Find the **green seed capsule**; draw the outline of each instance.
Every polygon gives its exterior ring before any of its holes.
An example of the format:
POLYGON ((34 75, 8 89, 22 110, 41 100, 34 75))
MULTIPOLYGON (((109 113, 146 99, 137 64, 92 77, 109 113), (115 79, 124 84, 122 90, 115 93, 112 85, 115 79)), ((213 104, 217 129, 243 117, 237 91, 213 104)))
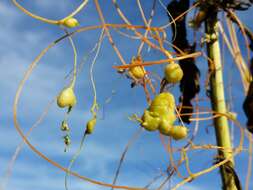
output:
POLYGON ((94 128, 96 124, 96 117, 93 118, 87 122, 86 128, 86 132, 87 134, 91 134, 94 130, 94 128))
POLYGON ((141 123, 142 127, 144 127, 146 130, 151 131, 157 130, 159 126, 160 122, 160 120, 159 115, 156 114, 147 110, 145 110, 144 113, 143 117, 142 115, 142 120, 143 122, 141 123))
POLYGON ((182 78, 183 76, 183 72, 179 64, 173 63, 169 63, 171 64, 167 64, 164 71, 165 78, 168 83, 175 83, 179 82, 182 78))
POLYGON ((69 87, 68 88, 64 88, 60 93, 57 98, 57 103, 60 108, 69 107, 73 107, 76 103, 76 98, 74 93, 73 88, 69 87))
POLYGON ((169 136, 170 136, 171 130, 172 130, 172 126, 170 125, 164 126, 166 125, 161 125, 159 128, 159 132, 164 135, 169 136))
POLYGON ((184 126, 173 126, 171 131, 171 135, 173 139, 178 140, 180 140, 186 138, 188 134, 188 129, 184 126))
POLYGON ((167 135, 171 135, 169 134, 174 123, 176 119, 176 116, 174 112, 175 104, 174 96, 171 93, 167 92, 163 92, 165 93, 161 93, 154 98, 150 106, 147 110, 145 110, 141 120, 142 120, 141 125, 143 127, 147 130, 150 131, 154 131, 158 129, 162 134, 167 135))
POLYGON ((70 18, 68 18, 62 21, 62 25, 63 25, 69 28, 73 28, 79 26, 79 24, 78 20, 72 17, 70 18))
MULTIPOLYGON (((150 106, 149 109, 151 111, 158 112, 163 110, 160 110, 160 108, 171 109, 169 110, 174 110, 175 106, 175 101, 174 97, 171 93, 167 92, 162 92, 164 93, 161 93, 155 97, 150 106)), ((160 114, 162 114, 161 112, 160 114)))

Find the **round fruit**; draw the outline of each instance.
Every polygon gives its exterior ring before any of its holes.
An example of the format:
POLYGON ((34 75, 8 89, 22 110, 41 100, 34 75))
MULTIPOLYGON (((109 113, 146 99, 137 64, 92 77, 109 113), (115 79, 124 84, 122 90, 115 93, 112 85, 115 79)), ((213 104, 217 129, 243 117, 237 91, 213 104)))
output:
POLYGON ((63 20, 62 24, 67 27, 69 28, 73 28, 78 26, 79 24, 78 20, 72 17, 70 18, 66 18, 68 19, 63 20))
POLYGON ((172 127, 173 126, 169 125, 164 126, 166 125, 161 125, 159 128, 159 132, 164 135, 169 136, 170 136, 170 133, 172 129, 172 127))
POLYGON ((173 63, 169 63, 171 64, 167 64, 164 71, 165 78, 168 83, 175 83, 179 82, 182 78, 183 76, 183 72, 179 64, 173 63))
POLYGON ((151 104, 149 109, 152 111, 160 111, 158 110, 162 108, 160 107, 166 108, 164 109, 169 109, 174 111, 175 105, 175 101, 174 97, 171 93, 167 92, 162 92, 164 93, 161 93, 155 97, 151 104))
POLYGON ((171 135, 173 139, 178 140, 180 140, 186 138, 188 134, 188 129, 184 126, 173 126, 171 131, 171 135))
POLYGON ((164 134, 165 135, 170 136, 171 131, 173 127, 173 125, 176 119, 176 116, 174 112, 171 112, 171 113, 161 116, 161 122, 159 128, 160 133, 164 134))
POLYGON ((160 122, 160 120, 159 115, 153 112, 151 112, 147 110, 145 110, 143 115, 142 118, 143 123, 142 121, 141 126, 145 128, 146 130, 151 131, 157 130, 159 126, 160 122))
POLYGON ((69 87, 68 88, 64 88, 60 93, 57 98, 57 105, 62 108, 67 107, 73 107, 76 103, 76 98, 74 93, 73 88, 69 87))

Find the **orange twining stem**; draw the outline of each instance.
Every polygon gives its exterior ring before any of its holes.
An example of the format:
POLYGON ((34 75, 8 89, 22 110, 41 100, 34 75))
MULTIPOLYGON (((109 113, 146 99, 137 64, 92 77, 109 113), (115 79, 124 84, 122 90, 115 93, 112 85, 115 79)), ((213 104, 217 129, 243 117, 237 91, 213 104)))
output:
POLYGON ((155 61, 149 61, 137 64, 138 63, 134 64, 129 64, 125 65, 113 66, 112 67, 116 69, 125 69, 137 66, 148 66, 162 64, 170 62, 175 61, 181 60, 189 58, 194 58, 202 55, 202 52, 197 52, 189 54, 183 56, 172 58, 166 59, 155 61))

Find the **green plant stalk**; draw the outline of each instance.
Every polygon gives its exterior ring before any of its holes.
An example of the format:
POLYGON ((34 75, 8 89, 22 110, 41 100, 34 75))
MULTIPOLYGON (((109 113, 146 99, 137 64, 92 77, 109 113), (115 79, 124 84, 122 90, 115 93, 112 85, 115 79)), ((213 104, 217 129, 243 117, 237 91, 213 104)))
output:
MULTIPOLYGON (((220 50, 218 34, 218 25, 217 14, 213 14, 212 16, 205 21, 206 28, 207 44, 207 52, 210 59, 208 64, 209 66, 209 71, 211 72, 210 79, 210 90, 211 102, 213 111, 226 114, 227 113, 226 106, 224 91, 223 80, 223 67, 222 69, 220 50)), ((224 150, 219 150, 218 153, 220 158, 223 159, 231 158, 227 165, 223 165, 220 167, 220 171, 223 185, 222 190, 237 190, 233 173, 227 169, 229 167, 233 169, 234 165, 232 148, 231 144, 229 127, 227 118, 225 116, 221 116, 214 119, 216 138, 218 146, 224 147, 224 150)))

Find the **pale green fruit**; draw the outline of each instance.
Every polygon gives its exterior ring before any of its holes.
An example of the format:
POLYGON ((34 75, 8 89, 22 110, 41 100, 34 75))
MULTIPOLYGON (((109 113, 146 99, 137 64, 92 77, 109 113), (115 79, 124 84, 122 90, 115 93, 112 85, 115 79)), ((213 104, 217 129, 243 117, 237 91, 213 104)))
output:
MULTIPOLYGON (((160 112, 167 112, 163 109, 171 109, 168 111, 174 110, 175 106, 175 101, 174 97, 171 93, 167 92, 162 92, 164 93, 161 93, 155 97, 151 104, 149 108, 150 111, 160 112)), ((159 113, 161 114, 163 113, 159 113)))
POLYGON ((160 133, 167 136, 170 136, 170 133, 172 129, 172 126, 170 125, 160 125, 159 130, 160 133))
POLYGON ((183 77, 183 72, 179 64, 173 63, 169 63, 171 64, 167 64, 164 71, 165 78, 168 83, 176 83, 180 81, 183 77))
POLYGON ((178 140, 180 140, 186 138, 188 134, 188 129, 184 126, 173 126, 171 132, 170 136, 171 135, 173 139, 178 140))
POLYGON ((74 93, 73 88, 69 87, 68 88, 64 88, 60 93, 57 98, 57 105, 62 108, 67 107, 73 107, 76 103, 76 98, 74 93))
POLYGON ((68 19, 63 20, 62 24, 67 27, 69 28, 73 28, 79 26, 79 24, 78 20, 72 17, 70 18, 66 18, 68 19))
POLYGON ((96 124, 96 117, 93 118, 87 122, 86 128, 86 132, 87 134, 91 134, 94 130, 94 128, 96 124))
POLYGON ((142 120, 143 122, 141 124, 145 129, 149 131, 153 131, 158 129, 160 123, 160 119, 158 115, 154 113, 147 110, 145 110, 144 113, 143 117, 142 115, 142 120))
POLYGON ((171 93, 167 92, 163 92, 165 93, 161 93, 154 98, 150 106, 147 110, 145 110, 143 115, 142 117, 142 121, 141 125, 147 130, 150 131, 154 131, 158 129, 162 134, 167 135, 171 135, 169 134, 174 123, 176 119, 176 116, 174 112, 175 106, 175 102, 174 97, 171 93))
POLYGON ((175 116, 174 112, 169 113, 171 114, 167 114, 161 117, 161 122, 159 128, 160 133, 161 133, 165 135, 170 136, 170 133, 172 129, 172 127, 176 119, 176 114, 175 116))

